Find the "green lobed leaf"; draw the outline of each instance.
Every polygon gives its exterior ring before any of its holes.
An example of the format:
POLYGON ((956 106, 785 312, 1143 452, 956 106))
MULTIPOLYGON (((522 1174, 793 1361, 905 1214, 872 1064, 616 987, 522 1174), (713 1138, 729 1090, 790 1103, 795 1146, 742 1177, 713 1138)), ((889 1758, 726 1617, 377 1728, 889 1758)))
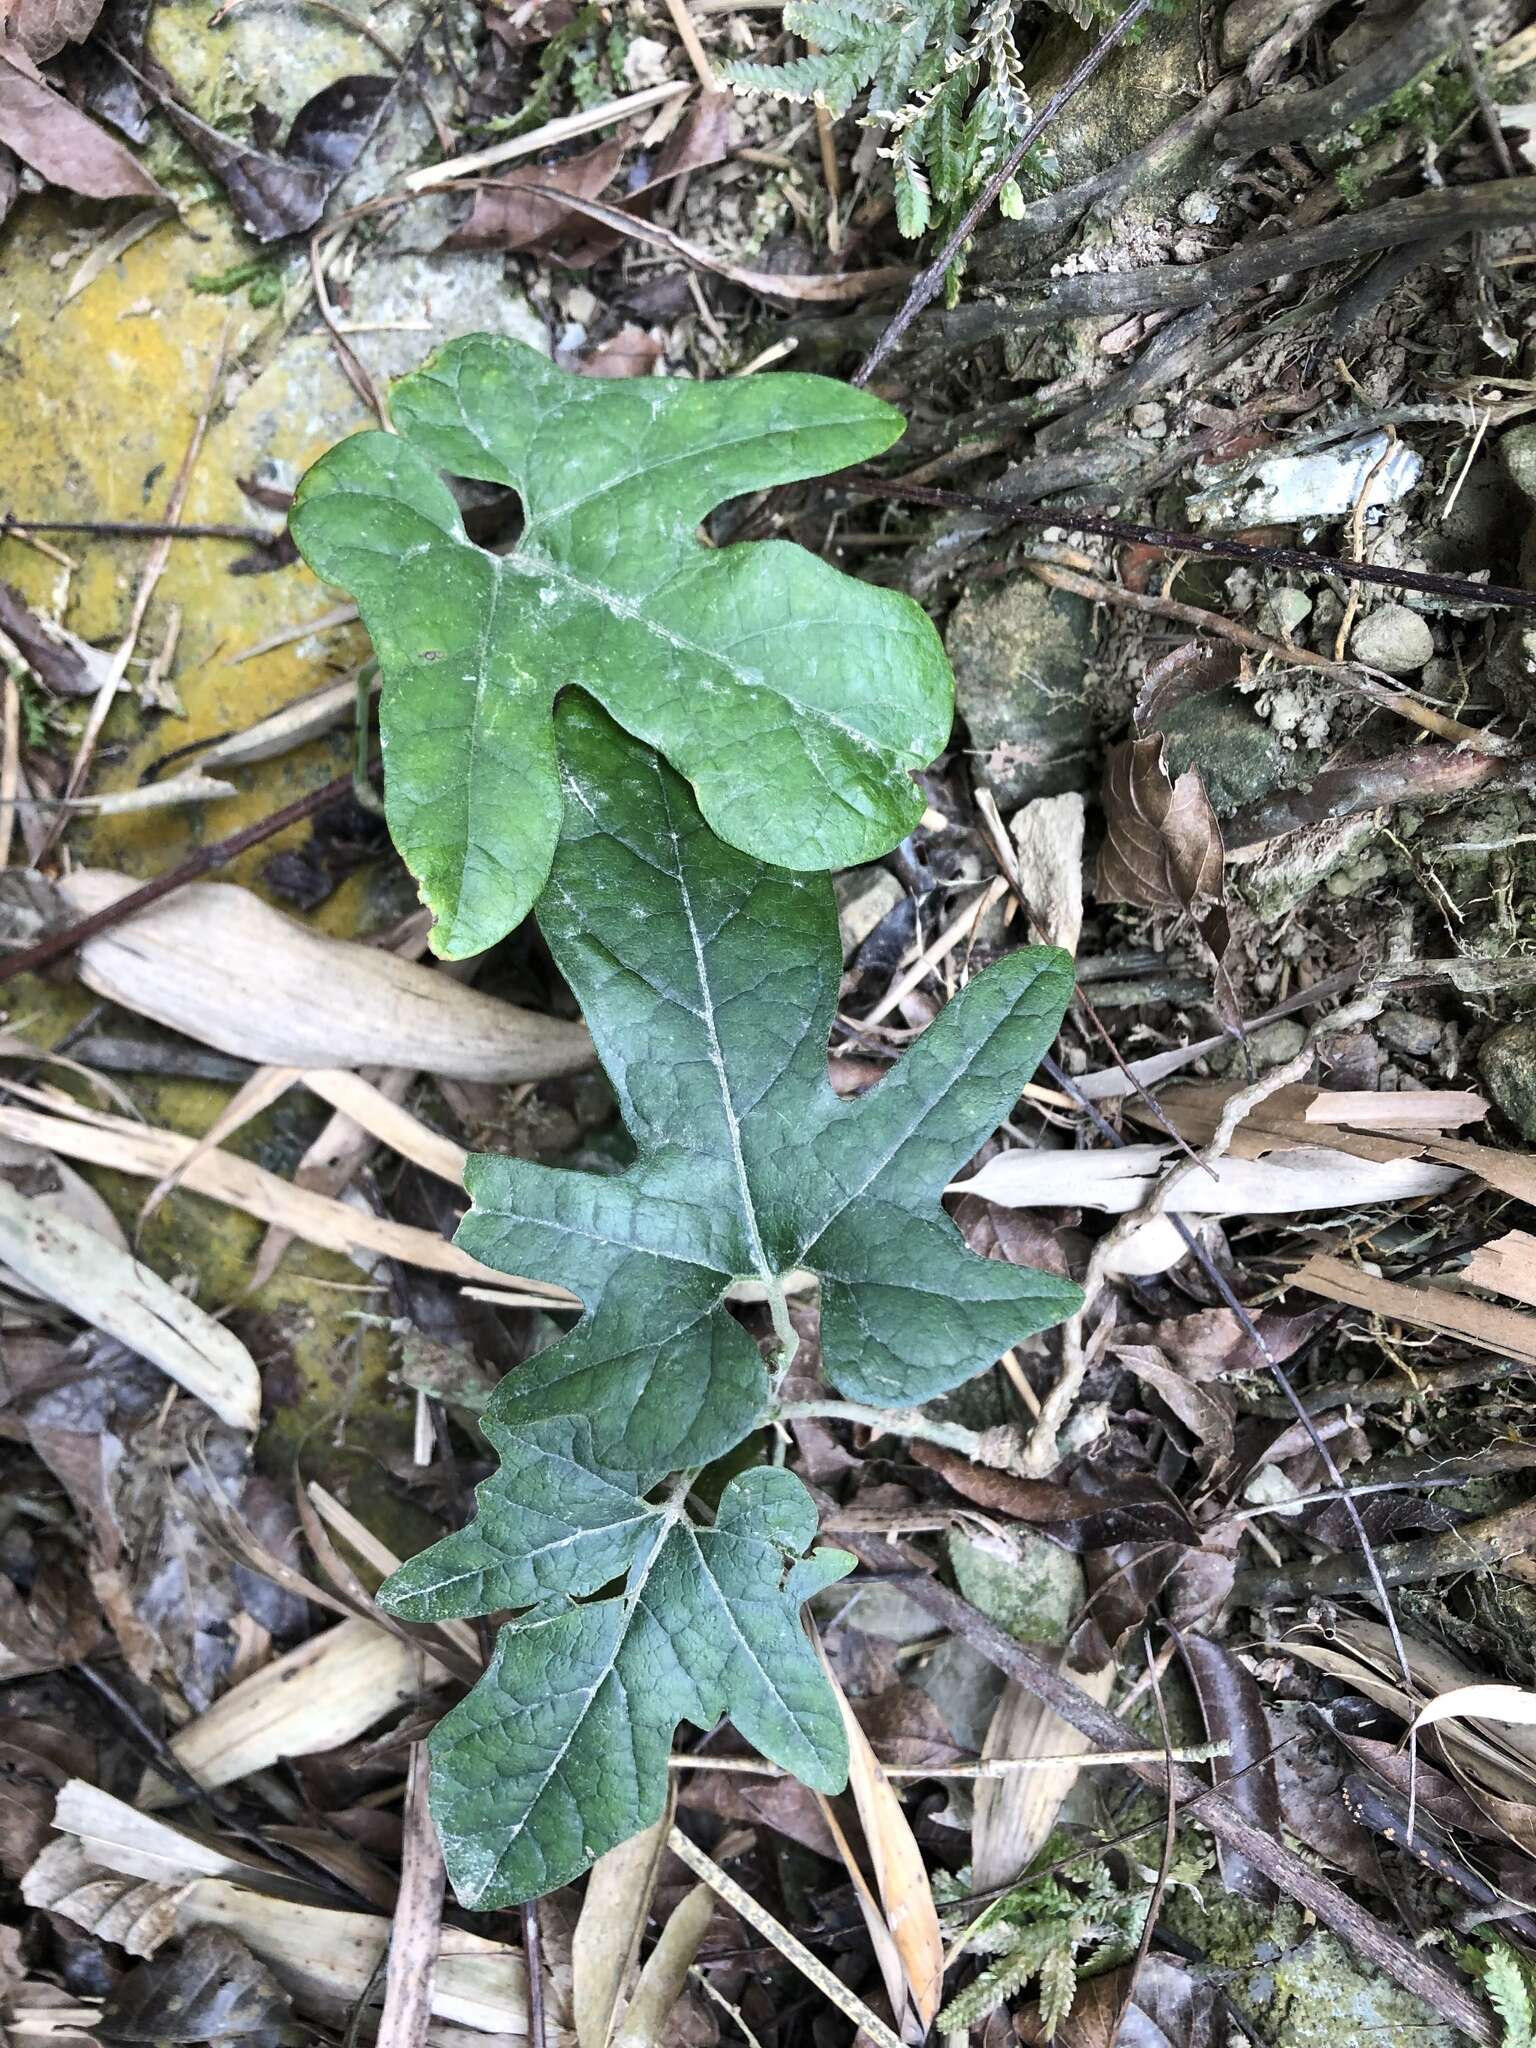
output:
POLYGON ((563 810, 551 718, 558 691, 578 683, 685 776, 717 834, 756 857, 796 869, 832 868, 878 857, 912 829, 923 804, 911 778, 948 740, 954 684, 933 624, 908 597, 853 580, 794 545, 774 540, 710 550, 695 538, 699 521, 724 499, 868 460, 902 432, 902 417, 876 397, 825 378, 788 374, 701 383, 671 379, 605 380, 569 375, 520 342, 478 334, 448 344, 391 393, 396 434, 361 432, 328 451, 299 484, 290 524, 298 549, 318 575, 355 596, 384 675, 380 722, 390 832, 437 917, 432 946, 452 958, 484 949, 522 920, 545 884, 563 810), (516 489, 525 515, 517 547, 499 556, 470 542, 443 473, 516 489))
MULTIPOLYGON (((663 1809, 672 1731, 682 1718, 706 1730, 725 1712, 757 1750, 820 1791, 838 1792, 846 1781, 848 1755, 840 1708, 799 1621, 800 1603, 853 1567, 850 1555, 826 1549, 798 1558, 815 1533, 816 1508, 799 1482, 784 1471, 758 1468, 730 1482, 712 1528, 694 1528, 675 1507, 650 1510, 650 1528, 621 1595, 580 1605, 549 1602, 520 1625, 502 1630, 490 1667, 472 1693, 443 1720, 431 1739, 433 1813, 456 1894, 464 1905, 488 1910, 518 1903, 570 1881, 606 1850, 655 1822, 663 1809)), ((397 1577, 386 1588, 386 1605, 411 1613, 397 1577)))
POLYGON ((502 1158, 473 1158, 465 1179, 474 1200, 457 1242, 498 1269, 562 1280, 584 1304, 574 1331, 502 1380, 481 1421, 501 1464, 477 1490, 477 1519, 402 1567, 379 1594, 391 1611, 424 1622, 515 1607, 532 1610, 502 1633, 490 1671, 432 1738, 434 1809, 454 1885, 465 1904, 503 1905, 565 1881, 660 1812, 671 1731, 681 1717, 705 1728, 726 1712, 750 1742, 816 1787, 840 1787, 847 1766, 839 1711, 797 1622, 800 1603, 848 1566, 839 1552, 813 1552, 814 1505, 786 1473, 752 1470, 729 1486, 713 1529, 692 1528, 681 1507, 690 1471, 732 1449, 766 1418, 772 1393, 761 1352, 725 1304, 734 1281, 755 1279, 782 1305, 784 1275, 806 1267, 821 1279, 823 1369, 843 1392, 888 1408, 951 1388, 1081 1302, 1070 1282, 972 1255, 938 1203, 942 1189, 1009 1110, 1057 1028, 1073 983, 1070 959, 1051 949, 1022 949, 973 978, 879 1087, 857 1102, 836 1097, 825 1072, 842 962, 831 882, 755 862, 713 836, 681 778, 577 691, 556 710, 565 818, 539 924, 582 1008, 639 1154, 631 1169, 608 1177, 502 1158), (685 1472, 663 1503, 649 1499, 666 1473, 685 1472))

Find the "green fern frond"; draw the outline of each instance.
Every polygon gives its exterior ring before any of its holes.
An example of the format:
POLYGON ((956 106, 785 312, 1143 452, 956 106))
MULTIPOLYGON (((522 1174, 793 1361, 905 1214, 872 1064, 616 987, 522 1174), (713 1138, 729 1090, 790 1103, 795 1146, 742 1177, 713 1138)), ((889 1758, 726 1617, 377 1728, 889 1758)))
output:
POLYGON ((1039 2007, 1042 2029, 1047 2039, 1051 2039, 1060 2025, 1069 2015, 1074 2001, 1077 1984, 1077 1969, 1072 1945, 1067 1943, 1052 1948, 1042 1960, 1039 1972, 1039 2007))

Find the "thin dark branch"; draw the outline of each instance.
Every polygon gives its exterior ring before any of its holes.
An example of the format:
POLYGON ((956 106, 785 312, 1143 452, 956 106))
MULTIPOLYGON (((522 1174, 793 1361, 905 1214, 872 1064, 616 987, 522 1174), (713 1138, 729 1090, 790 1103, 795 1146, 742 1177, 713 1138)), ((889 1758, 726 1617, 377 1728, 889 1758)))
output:
POLYGON ((9 533, 74 534, 105 538, 152 539, 220 539, 247 545, 270 546, 284 538, 280 532, 254 526, 214 523, 182 523, 93 520, 71 521, 37 520, 10 512, 0 513, 0 539, 9 533))
POLYGON ((43 968, 66 956, 89 938, 111 928, 192 881, 350 794, 354 782, 350 773, 320 787, 227 838, 200 849, 175 868, 66 929, 0 961, 0 983, 43 968))
MULTIPOLYGON (((1485 2048, 1494 2048, 1500 2032, 1488 2010, 1454 1977, 1383 1924, 1290 1849, 1255 1826, 1224 1793, 1201 1782, 1187 1767, 1175 1765, 1170 1775, 1162 1758, 1125 1766, 1156 1793, 1166 1790, 1169 1777, 1185 1821, 1194 1821, 1244 1856, 1355 1951, 1485 2048)), ((923 1571, 881 1572, 879 1549, 866 1538, 842 1539, 863 1555, 872 1572, 896 1582, 916 1602, 1100 1749, 1133 1749, 1139 1741, 1136 1730, 1074 1684, 1054 1663, 1007 1635, 981 1611, 923 1571)))
POLYGON ((1062 506, 1017 504, 1004 499, 852 474, 842 480, 846 488, 864 497, 988 514, 999 524, 1063 528, 1151 548, 1172 555, 1199 555, 1210 559, 1240 561, 1271 568, 1335 575, 1344 580, 1384 585, 1490 607, 1536 610, 1536 591, 1360 562, 1341 562, 1312 549, 1266 546, 1196 532, 1148 527, 1062 506))
POLYGON ((1154 1, 1133 0, 1089 50, 1059 89, 1049 99, 1012 150, 1004 158, 934 259, 914 279, 901 303, 851 380, 858 387, 866 383, 942 286, 951 264, 993 206, 1004 185, 1015 175, 1035 143, 1154 1))

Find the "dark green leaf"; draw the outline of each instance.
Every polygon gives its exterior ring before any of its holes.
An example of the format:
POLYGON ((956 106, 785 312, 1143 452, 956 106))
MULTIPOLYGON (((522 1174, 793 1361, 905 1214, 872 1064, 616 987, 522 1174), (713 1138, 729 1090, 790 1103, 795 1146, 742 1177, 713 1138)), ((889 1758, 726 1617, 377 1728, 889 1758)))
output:
POLYGON ((331 449, 300 483, 291 520, 295 542, 316 573, 355 596, 384 673, 381 727, 390 831, 439 920, 432 944, 449 957, 480 951, 522 920, 548 875, 563 810, 550 713, 559 690, 578 682, 686 777, 717 834, 759 858, 802 870, 854 864, 888 851, 915 823, 923 804, 911 778, 948 740, 953 683, 934 627, 907 597, 855 581, 784 541, 708 549, 694 537, 699 521, 723 499, 867 460, 901 433, 901 416, 870 394, 821 378, 783 374, 703 384, 671 379, 599 380, 567 375, 526 345, 475 335, 450 344, 393 390, 394 435, 362 432, 331 449), (468 540, 444 473, 515 487, 524 502, 525 530, 511 554, 494 556, 468 540))
MULTIPOLYGON (((815 1507, 799 1482, 784 1471, 757 1468, 728 1485, 712 1529, 690 1526, 676 1501, 650 1514, 651 1527, 621 1595, 580 1606, 552 1602, 501 1634, 487 1675, 432 1736, 433 1811, 455 1890, 462 1903, 488 1910, 520 1902, 570 1881, 606 1850, 655 1822, 663 1808, 671 1736, 679 1719, 706 1730, 725 1712, 759 1752, 825 1793, 842 1790, 848 1769, 841 1710, 798 1620, 802 1600, 851 1569, 853 1558, 828 1549, 798 1558, 815 1534, 815 1507)), ((388 1604, 408 1613, 414 1605, 396 1598, 392 1580, 388 1604)))

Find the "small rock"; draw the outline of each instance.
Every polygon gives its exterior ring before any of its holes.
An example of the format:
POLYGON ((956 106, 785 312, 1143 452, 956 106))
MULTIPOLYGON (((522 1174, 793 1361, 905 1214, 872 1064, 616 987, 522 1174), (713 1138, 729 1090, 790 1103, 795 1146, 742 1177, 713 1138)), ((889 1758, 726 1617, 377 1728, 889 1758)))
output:
POLYGON ((1479 1071, 1496 1106, 1528 1141, 1536 1142, 1536 1018, 1528 1018, 1502 1027, 1485 1042, 1479 1058, 1479 1071))
POLYGON ((1288 640, 1313 611, 1312 601, 1303 591, 1293 588, 1282 588, 1273 592, 1266 601, 1260 613, 1259 624, 1260 630, 1275 637, 1288 640))
POLYGON ((1090 777, 1094 724, 1085 686, 1091 610, 1081 598, 1049 590, 1028 576, 962 598, 951 618, 945 640, 956 679, 957 707, 979 758, 975 762, 976 782, 991 789, 1005 810, 1036 797, 1085 788, 1090 777))
POLYGON ((1499 457, 1510 479, 1532 505, 1536 505, 1536 424, 1524 424, 1512 428, 1501 436, 1498 445, 1499 457))
POLYGON ((1395 1052, 1411 1057, 1423 1057, 1430 1053, 1442 1038, 1443 1026, 1442 1021, 1430 1015, 1404 1010, 1385 1010, 1376 1021, 1375 1030, 1380 1040, 1395 1052))
POLYGON ((1190 698, 1172 708, 1161 721, 1168 740, 1166 756, 1169 773, 1175 779, 1189 767, 1199 768, 1214 810, 1222 817, 1277 790, 1309 780, 1316 759, 1305 747, 1287 747, 1272 726, 1257 716, 1251 703, 1233 688, 1190 698))
POLYGON ((1349 516, 1364 492, 1365 511, 1379 513, 1403 499, 1417 484, 1423 471, 1423 459, 1402 440, 1390 445, 1385 433, 1377 433, 1306 455, 1274 455, 1253 466, 1248 459, 1215 472, 1210 486, 1191 496, 1186 510, 1196 523, 1225 525, 1296 524, 1349 516))
POLYGON ((1220 203, 1211 192, 1203 188, 1197 188, 1186 194, 1179 207, 1180 218, 1189 226, 1211 225, 1220 217, 1220 203))
POLYGON ((1074 1555, 1026 1528, 1014 1528, 1010 1540, 952 1533, 947 1547, 957 1586, 964 1597, 1018 1641, 1064 1643, 1086 1595, 1081 1563, 1074 1555))
POLYGON ((1349 651, 1357 660, 1394 675, 1404 675, 1420 670, 1433 654, 1434 646, 1430 628, 1421 615, 1400 604, 1386 604, 1371 612, 1352 632, 1349 651))

